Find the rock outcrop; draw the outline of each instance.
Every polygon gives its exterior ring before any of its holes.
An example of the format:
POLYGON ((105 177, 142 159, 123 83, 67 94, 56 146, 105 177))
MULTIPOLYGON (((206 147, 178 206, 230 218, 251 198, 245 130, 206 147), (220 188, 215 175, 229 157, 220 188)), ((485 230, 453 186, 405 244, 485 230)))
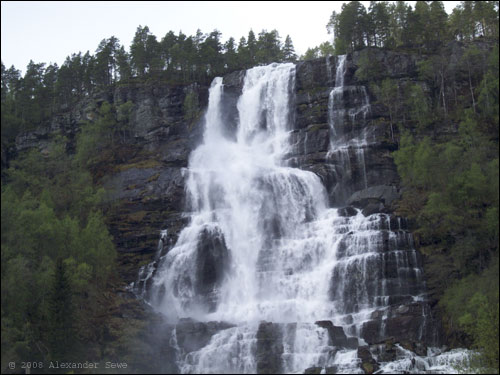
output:
POLYGON ((343 348, 354 349, 358 347, 358 342, 357 338, 353 337, 347 337, 342 327, 336 326, 335 327, 331 321, 318 321, 314 323, 323 328, 327 329, 329 336, 329 341, 330 345, 339 348, 343 348))
POLYGON ((257 338, 256 360, 257 364, 257 373, 262 374, 278 374, 282 372, 282 363, 281 358, 284 348, 283 349, 282 339, 283 335, 281 325, 268 322, 261 322, 258 329, 256 338, 257 338))
POLYGON ((235 326, 228 323, 222 322, 198 322, 192 319, 185 318, 180 320, 176 327, 175 325, 177 345, 179 349, 186 353, 197 351, 209 343, 213 335, 222 330, 235 326))
POLYGON ((197 295, 201 296, 203 305, 207 306, 209 312, 215 311, 218 297, 217 291, 222 285, 223 279, 230 262, 229 258, 230 256, 222 233, 218 228, 214 230, 205 229, 201 232, 197 247, 196 274, 197 277, 195 281, 194 289, 197 295))

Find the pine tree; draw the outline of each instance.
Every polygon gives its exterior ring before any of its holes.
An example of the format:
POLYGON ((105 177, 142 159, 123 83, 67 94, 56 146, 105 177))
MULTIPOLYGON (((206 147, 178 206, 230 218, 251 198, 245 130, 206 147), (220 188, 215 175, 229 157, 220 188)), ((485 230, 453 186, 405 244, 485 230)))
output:
POLYGON ((247 42, 248 55, 249 59, 248 62, 248 66, 254 66, 256 61, 257 45, 257 40, 253 31, 254 30, 250 30, 248 35, 247 42))
POLYGON ((375 1, 371 1, 370 4, 369 13, 367 19, 367 28, 371 35, 370 44, 379 47, 387 46, 390 38, 390 29, 389 25, 390 23, 389 6, 388 2, 383 1, 381 2, 375 1))
POLYGON ((148 36, 152 34, 150 34, 148 26, 141 27, 140 24, 136 31, 132 44, 130 48, 131 59, 131 63, 134 71, 138 76, 143 76, 147 72, 148 64, 147 65, 148 59, 147 52, 148 36))
POLYGON ((96 51, 96 63, 95 70, 97 82, 98 83, 106 86, 111 84, 113 80, 116 81, 117 75, 117 67, 116 54, 120 47, 118 39, 113 36, 108 39, 103 39, 100 43, 96 51))
POLYGON ((335 40, 335 52, 338 54, 344 54, 348 52, 351 52, 361 47, 365 46, 367 31, 368 18, 365 7, 358 1, 350 1, 352 2, 342 4, 342 10, 340 14, 333 12, 329 22, 327 25, 327 29, 334 34, 335 40))
POLYGON ((296 61, 297 57, 297 56, 294 49, 293 43, 289 35, 287 35, 284 44, 282 52, 283 54, 283 60, 288 62, 295 61, 296 61))
POLYGON ((130 58, 128 53, 125 50, 123 46, 121 46, 121 48, 117 51, 116 55, 116 59, 117 69, 119 74, 120 80, 124 81, 128 80, 131 76, 130 58))
POLYGON ((247 68, 249 64, 250 58, 250 56, 245 37, 241 37, 238 46, 237 53, 239 65, 242 68, 247 68))
POLYGON ((224 64, 222 52, 222 45, 220 41, 221 34, 218 30, 214 30, 209 34, 201 45, 200 52, 205 69, 205 73, 210 76, 217 75, 222 73, 224 68, 224 64))
POLYGON ((301 60, 309 60, 314 59, 319 57, 319 47, 315 47, 313 48, 308 48, 303 56, 301 56, 301 60))
POLYGON ((225 53, 224 54, 224 61, 225 67, 228 71, 232 71, 237 69, 239 68, 239 64, 238 57, 236 49, 235 42, 234 38, 230 37, 224 46, 225 53))
POLYGON ((49 324, 50 328, 50 340, 51 354, 54 359, 63 360, 69 353, 74 340, 73 315, 72 296, 72 292, 65 266, 61 258, 57 260, 50 296, 49 312, 50 318, 49 324))
POLYGON ((334 55, 334 49, 332 45, 332 44, 327 41, 322 43, 318 46, 319 52, 321 57, 325 57, 334 55))
POLYGON ((281 61, 281 43, 279 34, 277 30, 273 30, 269 32, 263 30, 259 33, 259 37, 257 43, 256 62, 260 64, 269 64, 269 63, 281 61))

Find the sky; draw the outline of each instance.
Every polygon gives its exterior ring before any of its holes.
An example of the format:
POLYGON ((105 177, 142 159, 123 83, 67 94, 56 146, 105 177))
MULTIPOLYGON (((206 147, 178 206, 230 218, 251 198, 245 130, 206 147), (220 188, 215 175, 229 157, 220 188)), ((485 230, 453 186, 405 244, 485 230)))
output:
MULTIPOLYGON (((247 37, 250 28, 257 34, 265 28, 268 32, 276 28, 283 42, 287 34, 291 37, 297 54, 301 55, 310 47, 314 47, 326 41, 331 41, 331 35, 327 34, 326 26, 333 10, 339 12, 343 1, 264 1, 260 2, 192 1, 129 1, 117 2, 95 1, 1 1, 1 60, 7 68, 13 65, 24 73, 29 61, 62 64, 67 56, 80 51, 94 53, 100 41, 111 36, 116 36, 128 51, 138 25, 148 26, 159 42, 170 29, 177 34, 181 31, 187 35, 194 35, 199 28, 205 34, 217 29, 221 32, 223 42, 232 36, 238 41, 243 36, 247 37)), ((458 2, 444 1, 448 14, 458 2)), ((368 9, 369 1, 362 2, 368 9)))

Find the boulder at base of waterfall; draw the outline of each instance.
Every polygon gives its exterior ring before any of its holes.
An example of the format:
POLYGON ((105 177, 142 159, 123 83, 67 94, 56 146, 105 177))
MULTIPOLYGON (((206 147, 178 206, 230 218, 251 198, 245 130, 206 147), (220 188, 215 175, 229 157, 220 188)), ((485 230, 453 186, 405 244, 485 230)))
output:
POLYGON ((375 360, 372 355, 368 346, 360 346, 357 350, 357 355, 361 362, 361 367, 365 374, 372 374, 378 370, 379 369, 379 365, 375 360))
POLYGON ((409 350, 413 352, 419 356, 427 356, 427 346, 421 342, 419 341, 404 340, 400 342, 401 347, 402 347, 407 350, 409 350))
POLYGON ((390 362, 396 360, 397 352, 394 339, 389 337, 384 343, 375 344, 370 346, 370 350, 376 357, 378 362, 390 362))

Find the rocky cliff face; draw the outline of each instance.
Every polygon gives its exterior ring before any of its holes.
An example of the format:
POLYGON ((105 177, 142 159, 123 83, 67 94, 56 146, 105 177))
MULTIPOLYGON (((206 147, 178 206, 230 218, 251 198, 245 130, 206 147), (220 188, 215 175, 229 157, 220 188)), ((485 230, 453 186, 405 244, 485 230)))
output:
MULTIPOLYGON (((68 150, 73 149, 75 136, 84 122, 95 118, 97 108, 103 100, 118 103, 130 101, 134 104, 131 120, 129 143, 131 155, 110 171, 103 171, 98 182, 107 189, 109 225, 118 249, 121 275, 125 284, 136 281, 139 268, 153 261, 157 254, 161 229, 167 229, 166 235, 162 236, 160 250, 165 252, 175 243, 180 230, 186 225, 185 211, 184 170, 187 166, 190 153, 202 140, 203 128, 203 112, 208 100, 208 88, 194 85, 173 87, 159 84, 122 86, 95 98, 82 101, 74 108, 55 117, 47 127, 19 136, 16 141, 17 153, 35 146, 43 150, 55 134, 64 134, 69 138, 68 150), (187 93, 195 93, 201 108, 197 120, 187 121, 183 107, 187 93)), ((343 88, 344 108, 353 121, 342 128, 340 133, 332 134, 330 97, 333 87, 337 86, 335 68, 337 64, 336 56, 297 63, 295 82, 295 108, 293 121, 292 148, 286 160, 290 165, 314 172, 321 178, 328 191, 331 206, 341 207, 346 216, 352 216, 353 207, 362 209, 365 216, 374 213, 392 213, 399 195, 399 179, 391 154, 398 146, 392 141, 387 109, 380 105, 375 94, 356 80, 355 74, 361 54, 355 53, 346 57, 343 88), (332 151, 331 145, 340 134, 349 145, 349 149, 332 151), (347 161, 351 167, 349 171, 341 168, 347 161)), ((385 337, 379 336, 381 317, 373 316, 363 329, 362 336, 368 344, 375 344, 389 338, 398 341, 418 341, 415 334, 422 323, 422 316, 432 316, 427 306, 419 301, 395 300, 385 319, 387 324, 385 337)), ((416 76, 416 59, 413 55, 376 50, 374 56, 391 79, 410 80, 416 76)), ((224 77, 224 102, 227 106, 225 121, 229 135, 236 125, 237 115, 235 103, 242 90, 244 72, 235 72, 224 77)), ((278 349, 270 341, 261 353, 266 369, 275 366, 267 354, 278 349)), ((184 329, 183 340, 187 342, 193 338, 188 335, 199 335, 199 330, 193 330, 190 323, 184 322, 191 330, 184 329)), ((211 259, 207 259, 207 269, 220 266, 211 259)), ((263 326, 261 336, 268 334, 273 326, 263 326)), ((385 266, 397 267, 397 263, 388 258, 385 266)), ((421 338, 428 343, 434 339, 429 333, 421 338)), ((213 278, 209 269, 205 275, 208 280, 213 278)), ((211 332, 224 328, 214 326, 211 332)), ((399 225, 395 230, 407 230, 399 225)), ((408 280, 411 285, 417 280, 408 280)))
MULTIPOLYGON (((156 251, 161 228, 169 228, 167 242, 174 242, 176 233, 184 224, 182 213, 185 208, 183 168, 187 167, 190 152, 201 142, 203 131, 203 111, 208 101, 208 88, 196 85, 180 86, 134 84, 116 87, 113 91, 100 93, 55 116, 48 124, 34 131, 21 134, 16 140, 16 153, 32 148, 46 149, 53 136, 61 134, 69 138, 68 151, 73 150, 75 137, 85 121, 92 121, 96 116, 96 110, 104 100, 115 103, 130 101, 134 104, 130 127, 131 133, 127 141, 132 153, 125 161, 116 161, 117 167, 104 173, 99 182, 107 189, 109 201, 117 204, 110 214, 110 224, 119 252, 123 254, 151 254, 156 251), (186 121, 183 106, 186 95, 193 91, 199 100, 199 114, 195 121, 186 121)), ((332 135, 328 125, 329 97, 331 87, 335 85, 335 57, 298 62, 296 78, 296 106, 292 139, 293 151, 289 156, 289 164, 312 171, 321 177, 331 196, 331 203, 338 206, 346 202, 360 208, 367 208, 372 212, 389 212, 398 194, 398 176, 390 153, 397 147, 391 140, 387 111, 370 91, 365 92, 371 103, 369 113, 352 128, 346 130, 347 138, 354 139, 364 131, 370 132, 368 141, 363 145, 365 166, 362 171, 355 155, 350 154, 352 173, 341 177, 336 170, 341 155, 327 155, 332 135), (346 190, 340 196, 334 190, 341 183, 346 190)), ((377 50, 375 56, 392 79, 410 79, 416 75, 416 58, 411 55, 377 50)), ((245 72, 235 72, 224 77, 224 103, 229 103, 225 120, 229 134, 236 124, 237 115, 235 103, 241 92, 245 72)), ((358 84, 354 75, 360 56, 357 52, 346 59, 345 87, 351 87, 358 84)), ((345 96, 345 108, 357 107, 360 96, 353 92, 345 96)), ((134 279, 131 273, 126 281, 134 279)))
POLYGON ((106 190, 110 192, 109 201, 118 203, 115 210, 110 214, 110 223, 119 251, 123 253, 151 253, 156 250, 160 231, 164 227, 174 228, 178 225, 182 226, 182 212, 184 208, 184 185, 182 169, 186 167, 190 151, 199 143, 202 133, 201 125, 186 122, 182 105, 188 92, 193 92, 198 96, 202 107, 207 103, 207 89, 195 86, 179 87, 155 86, 120 87, 115 90, 113 97, 114 103, 130 101, 135 104, 131 120, 132 137, 131 142, 136 149, 137 156, 126 163, 119 166, 118 171, 104 176, 101 181, 106 190))

